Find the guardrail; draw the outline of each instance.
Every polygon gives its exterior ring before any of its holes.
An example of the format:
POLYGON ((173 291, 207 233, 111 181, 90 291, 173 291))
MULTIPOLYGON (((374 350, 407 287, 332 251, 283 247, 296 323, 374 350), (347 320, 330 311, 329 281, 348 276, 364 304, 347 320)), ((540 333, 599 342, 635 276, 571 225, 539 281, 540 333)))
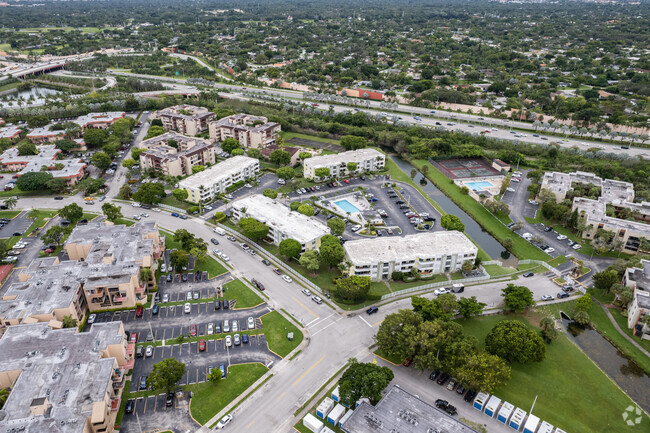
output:
POLYGON ((305 285, 319 293, 322 293, 322 289, 306 278, 294 270, 289 266, 284 266, 284 263, 278 263, 277 258, 272 254, 267 251, 261 246, 237 231, 230 228, 222 224, 216 224, 229 234, 237 238, 254 247, 257 251, 257 253, 270 261, 277 267, 282 267, 291 277, 301 281, 305 285))
MULTIPOLYGON (((547 263, 543 261, 530 259, 519 260, 519 264, 536 264, 544 267, 558 276, 561 276, 561 272, 547 263)), ((494 260, 490 261, 483 261, 480 265, 501 265, 501 262, 494 260)), ((518 273, 525 271, 514 271, 507 274, 501 274, 500 277, 512 275, 518 273)))
POLYGON ((440 287, 449 285, 451 284, 466 283, 482 281, 490 280, 492 278, 488 275, 484 275, 479 277, 473 277, 450 281, 443 281, 421 285, 398 291, 382 295, 381 300, 389 299, 389 298, 428 289, 440 287))

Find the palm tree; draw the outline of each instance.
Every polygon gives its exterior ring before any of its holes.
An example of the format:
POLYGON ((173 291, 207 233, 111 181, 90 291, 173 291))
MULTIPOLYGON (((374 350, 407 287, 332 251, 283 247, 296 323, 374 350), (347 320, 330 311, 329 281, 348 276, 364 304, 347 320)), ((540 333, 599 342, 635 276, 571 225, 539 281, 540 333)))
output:
POLYGON ((146 287, 153 276, 153 274, 150 268, 142 268, 139 275, 140 279, 145 285, 145 287, 146 287))
POLYGON ((2 409, 5 403, 9 396, 10 392, 10 388, 2 388, 4 389, 0 389, 0 409, 2 409))
POLYGON ((77 319, 73 318, 73 316, 72 315, 68 315, 63 317, 63 327, 66 328, 72 328, 77 326, 77 319))
POLYGON ((12 197, 11 197, 4 200, 4 205, 7 206, 8 209, 11 209, 15 207, 17 203, 17 202, 16 198, 12 197))

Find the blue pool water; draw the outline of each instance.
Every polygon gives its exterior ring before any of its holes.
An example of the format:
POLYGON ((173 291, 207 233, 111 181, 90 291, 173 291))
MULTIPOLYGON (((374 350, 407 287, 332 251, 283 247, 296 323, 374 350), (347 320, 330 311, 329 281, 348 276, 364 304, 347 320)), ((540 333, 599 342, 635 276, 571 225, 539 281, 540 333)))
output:
POLYGON ((493 186, 490 182, 486 181, 480 181, 478 182, 465 182, 464 184, 474 191, 482 191, 484 187, 485 188, 488 188, 493 186))
POLYGON ((340 200, 335 202, 334 203, 339 207, 344 211, 352 214, 360 211, 356 206, 352 205, 349 201, 345 200, 340 200))

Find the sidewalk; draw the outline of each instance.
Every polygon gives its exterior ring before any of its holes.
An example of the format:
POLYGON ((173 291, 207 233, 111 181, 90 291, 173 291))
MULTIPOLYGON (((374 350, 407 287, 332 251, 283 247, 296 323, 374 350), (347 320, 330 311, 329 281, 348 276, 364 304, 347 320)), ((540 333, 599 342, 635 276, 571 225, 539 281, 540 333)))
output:
POLYGON ((637 343, 633 338, 628 335, 621 329, 616 321, 611 314, 608 308, 604 305, 598 300, 593 297, 597 304, 601 306, 604 310, 607 316, 614 327, 619 333, 639 350, 644 354, 650 358, 650 353, 637 343))

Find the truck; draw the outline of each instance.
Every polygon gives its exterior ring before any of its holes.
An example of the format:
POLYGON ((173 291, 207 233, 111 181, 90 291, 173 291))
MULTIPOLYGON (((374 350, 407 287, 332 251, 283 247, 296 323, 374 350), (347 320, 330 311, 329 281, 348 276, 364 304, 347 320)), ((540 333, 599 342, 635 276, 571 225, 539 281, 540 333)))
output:
POLYGON ((451 290, 454 293, 460 293, 464 292, 464 284, 460 283, 456 283, 452 285, 451 290))

